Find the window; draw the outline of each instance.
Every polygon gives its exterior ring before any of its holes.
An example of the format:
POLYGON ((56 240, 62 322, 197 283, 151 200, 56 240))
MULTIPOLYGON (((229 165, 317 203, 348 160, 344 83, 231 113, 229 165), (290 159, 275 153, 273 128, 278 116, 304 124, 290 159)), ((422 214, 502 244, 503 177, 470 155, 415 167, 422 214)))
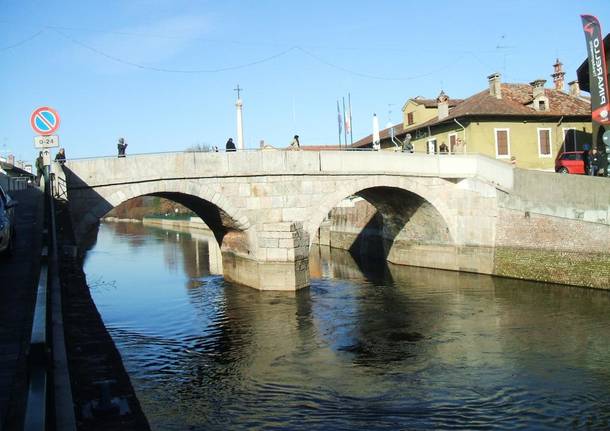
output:
POLYGON ((538 108, 540 108, 537 110, 541 111, 545 111, 546 109, 546 105, 545 101, 542 100, 538 102, 539 104, 538 108))
POLYGON ((409 112, 407 115, 407 121, 408 125, 410 125, 414 124, 414 119, 413 112, 409 112))
POLYGON ((538 128, 538 147, 539 157, 552 157, 551 142, 551 128, 538 128))
POLYGON ((575 151, 577 150, 576 145, 576 129, 572 128, 563 128, 564 139, 563 146, 563 151, 575 151))
POLYGON ((435 154, 437 151, 437 143, 436 139, 429 139, 427 142, 427 153, 430 154, 435 154))
POLYGON ((499 158, 510 158, 510 142, 509 129, 494 129, 495 133, 496 157, 499 158))

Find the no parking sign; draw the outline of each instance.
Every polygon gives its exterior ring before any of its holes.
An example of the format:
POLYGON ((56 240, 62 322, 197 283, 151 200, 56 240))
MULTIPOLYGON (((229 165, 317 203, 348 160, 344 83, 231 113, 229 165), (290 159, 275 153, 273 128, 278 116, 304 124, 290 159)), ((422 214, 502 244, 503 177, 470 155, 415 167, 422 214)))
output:
POLYGON ((31 115, 30 121, 33 129, 37 134, 45 136, 53 134, 59 128, 60 122, 60 118, 57 112, 52 108, 45 106, 36 109, 31 115))

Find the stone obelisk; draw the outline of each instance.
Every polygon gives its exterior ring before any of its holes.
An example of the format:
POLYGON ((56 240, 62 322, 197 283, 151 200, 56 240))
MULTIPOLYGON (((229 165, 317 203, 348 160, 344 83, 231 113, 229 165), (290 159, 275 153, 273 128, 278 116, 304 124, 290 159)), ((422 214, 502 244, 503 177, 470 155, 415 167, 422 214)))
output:
POLYGON ((243 103, 240 97, 240 93, 243 89, 239 87, 239 83, 234 90, 238 92, 237 93, 236 109, 237 113, 237 147, 240 151, 244 149, 243 126, 243 103))

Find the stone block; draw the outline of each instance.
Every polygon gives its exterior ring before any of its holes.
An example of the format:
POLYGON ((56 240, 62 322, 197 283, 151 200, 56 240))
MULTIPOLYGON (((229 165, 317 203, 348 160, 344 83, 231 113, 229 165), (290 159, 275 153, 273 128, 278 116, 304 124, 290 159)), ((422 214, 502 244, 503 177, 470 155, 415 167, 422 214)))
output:
POLYGON ((248 197, 246 201, 246 208, 249 210, 257 210, 261 208, 260 199, 261 198, 255 197, 248 197))
POLYGON ((243 183, 239 184, 239 196, 243 197, 247 197, 251 196, 251 187, 249 183, 243 183))
POLYGON ((273 238, 259 237, 258 243, 259 247, 270 248, 277 248, 278 246, 283 247, 283 246, 278 242, 283 241, 277 238, 273 238))
POLYGON ((274 208, 283 208, 284 206, 284 197, 280 196, 275 196, 271 198, 271 207, 274 208))
POLYGON ((313 185, 313 181, 311 180, 303 180, 301 183, 301 193, 308 194, 313 193, 314 190, 313 185))
POLYGON ((287 222, 298 221, 302 220, 304 217, 305 213, 302 208, 283 208, 282 211, 282 216, 283 220, 287 222))
POLYGON ((270 248, 266 249, 266 260, 269 261, 279 261, 283 262, 288 260, 287 255, 287 249, 283 248, 270 248))
POLYGON ((272 200, 273 198, 268 196, 264 196, 259 198, 260 206, 261 209, 265 209, 272 208, 272 200))
POLYGON ((279 231, 290 232, 295 230, 296 229, 293 223, 289 222, 280 222, 278 223, 263 223, 263 231, 279 231))
POLYGON ((295 259, 296 254, 296 250, 294 248, 290 248, 288 249, 287 250, 287 260, 290 261, 294 261, 295 259))
POLYGON ((270 238, 285 239, 289 239, 294 242, 295 233, 293 232, 277 231, 275 232, 263 232, 265 233, 258 236, 261 237, 270 238))
POLYGON ((278 243, 277 246, 284 248, 293 248, 295 244, 295 243, 294 239, 290 238, 285 238, 281 239, 277 239, 278 243))
POLYGON ((264 220, 268 222, 281 222, 282 218, 282 209, 280 208, 277 208, 273 209, 269 209, 265 211, 265 213, 264 220))

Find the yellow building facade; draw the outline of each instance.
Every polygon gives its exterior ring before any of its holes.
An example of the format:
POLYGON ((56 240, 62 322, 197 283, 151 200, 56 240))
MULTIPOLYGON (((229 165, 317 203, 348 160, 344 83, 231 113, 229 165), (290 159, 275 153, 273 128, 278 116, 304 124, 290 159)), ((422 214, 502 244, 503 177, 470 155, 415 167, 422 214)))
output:
MULTIPOLYGON (((502 83, 500 74, 494 74, 488 77, 488 88, 466 99, 451 99, 443 91, 436 99, 412 98, 403 105, 403 124, 394 126, 394 139, 388 129, 381 131, 381 149, 396 150, 396 142, 410 142, 415 152, 439 153, 446 148, 448 153, 474 153, 487 155, 527 169, 554 170, 556 157, 563 151, 578 151, 590 148, 592 136, 590 101, 580 96, 578 85, 572 82, 569 91, 563 91, 563 81, 555 81, 555 89, 544 88, 545 80, 537 80, 527 84, 502 83)), ((355 143, 356 148, 371 146, 373 136, 369 136, 355 143)))
POLYGON ((455 123, 431 127, 429 133, 427 128, 412 131, 414 151, 425 153, 438 152, 442 143, 446 144, 450 152, 461 153, 475 153, 485 155, 509 162, 515 161, 518 167, 543 170, 554 170, 556 156, 563 151, 581 150, 591 143, 591 123, 584 121, 508 121, 504 119, 460 122, 461 126, 455 123), (501 146, 502 135, 506 137, 505 152, 501 146))

